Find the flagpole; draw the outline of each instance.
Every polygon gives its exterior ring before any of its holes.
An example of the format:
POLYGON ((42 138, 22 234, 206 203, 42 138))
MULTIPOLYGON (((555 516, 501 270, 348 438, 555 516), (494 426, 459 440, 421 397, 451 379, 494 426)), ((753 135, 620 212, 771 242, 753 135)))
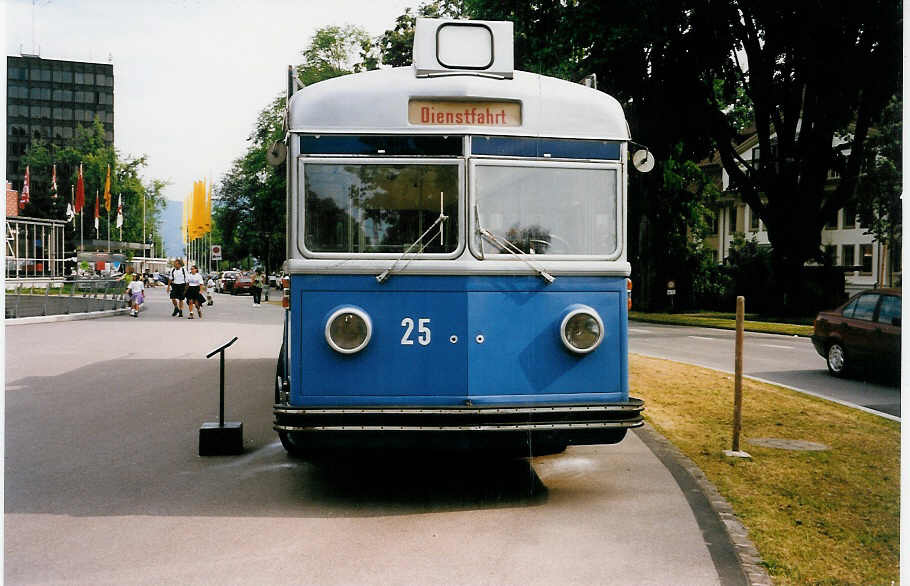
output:
MULTIPOLYGON (((143 214, 142 231, 142 236, 143 256, 147 261, 146 237, 146 192, 144 188, 143 190, 142 199, 143 203, 142 214, 143 214)), ((121 234, 122 232, 122 226, 121 228, 121 234)), ((144 261, 143 265, 146 263, 144 261)))

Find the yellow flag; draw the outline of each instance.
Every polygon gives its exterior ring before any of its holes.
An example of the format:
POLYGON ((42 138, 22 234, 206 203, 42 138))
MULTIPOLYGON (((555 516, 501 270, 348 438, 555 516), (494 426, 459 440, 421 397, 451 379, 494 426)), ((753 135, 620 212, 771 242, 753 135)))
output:
POLYGON ((105 183, 104 194, 105 209, 109 212, 111 207, 111 190, 110 192, 111 184, 110 166, 108 163, 107 170, 107 175, 105 183))

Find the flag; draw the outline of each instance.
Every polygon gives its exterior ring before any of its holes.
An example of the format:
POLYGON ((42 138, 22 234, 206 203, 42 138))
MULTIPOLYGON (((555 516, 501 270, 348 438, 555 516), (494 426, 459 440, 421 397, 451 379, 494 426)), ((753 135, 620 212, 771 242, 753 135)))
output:
POLYGON ((74 221, 76 213, 74 211, 72 203, 68 202, 67 205, 66 213, 66 217, 67 221, 74 221))
POLYGON ((96 232, 96 236, 98 235, 99 227, 100 210, 99 207, 99 197, 97 189, 96 191, 96 196, 94 208, 94 224, 96 232))
POLYGON ((20 210, 24 209, 26 205, 30 202, 30 173, 29 166, 27 166, 26 169, 22 191, 20 196, 19 205, 20 210))
POLYGON ((111 204, 111 199, 110 186, 111 182, 110 169, 110 164, 107 167, 107 175, 105 183, 104 197, 105 207, 106 211, 110 212, 111 204))
POLYGON ((118 199, 116 225, 117 228, 122 228, 123 220, 122 193, 118 197, 118 199))
POLYGON ((82 164, 80 164, 75 197, 74 208, 75 213, 82 213, 85 203, 85 194, 82 164))
POLYGON ((54 163, 52 171, 52 178, 50 191, 52 199, 56 199, 58 194, 57 182, 56 173, 56 166, 54 163))

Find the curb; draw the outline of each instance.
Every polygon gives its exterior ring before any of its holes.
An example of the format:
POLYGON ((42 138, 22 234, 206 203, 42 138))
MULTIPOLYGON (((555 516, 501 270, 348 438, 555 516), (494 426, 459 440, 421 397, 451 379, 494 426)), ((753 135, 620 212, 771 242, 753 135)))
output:
MULTIPOLYGON (((667 467, 680 484, 690 504, 695 505, 692 496, 683 484, 694 484, 714 514, 715 519, 705 519, 704 514, 700 517, 694 505, 692 509, 703 532, 708 534, 713 528, 708 525, 720 524, 731 545, 746 584, 750 586, 773 586, 773 582, 762 562, 761 556, 748 537, 748 530, 735 515, 731 506, 695 463, 681 452, 678 448, 653 428, 651 424, 646 422, 644 426, 637 429, 637 433, 646 444, 667 467)), ((723 583, 730 583, 724 577, 725 564, 724 555, 729 552, 718 551, 717 544, 706 538, 710 551, 723 583)), ((728 576, 733 581, 740 582, 732 576, 728 576)))
POLYGON ((18 318, 10 318, 4 319, 4 325, 8 326, 17 325, 22 325, 68 321, 104 318, 128 314, 131 308, 127 307, 122 309, 68 314, 64 314, 18 318))

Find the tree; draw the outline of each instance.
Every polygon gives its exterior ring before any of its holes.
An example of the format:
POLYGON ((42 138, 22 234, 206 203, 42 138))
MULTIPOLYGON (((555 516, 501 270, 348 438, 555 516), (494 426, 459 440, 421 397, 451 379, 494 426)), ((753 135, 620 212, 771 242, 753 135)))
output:
MULTIPOLYGON (((105 143, 103 125, 97 119, 88 127, 77 126, 75 140, 69 145, 63 146, 38 140, 32 142, 22 160, 30 168, 32 200, 23 212, 27 215, 42 218, 65 219, 67 205, 72 199, 72 186, 76 186, 80 163, 82 165, 86 191, 85 213, 92 218, 96 194, 102 198, 99 238, 120 241, 120 234, 116 222, 118 196, 122 196, 124 214, 123 241, 141 242, 143 231, 142 207, 144 196, 146 205, 146 236, 151 236, 158 251, 163 249, 159 228, 160 216, 166 202, 162 192, 167 183, 154 179, 146 186, 138 175, 146 163, 146 156, 121 158, 114 147, 105 143), (111 197, 110 225, 107 220, 108 213, 103 204, 103 195, 108 166, 111 170, 111 197), (54 164, 57 170, 58 198, 53 198, 49 192, 54 164)), ((65 234, 72 242, 78 243, 79 230, 78 223, 65 234)), ((92 230, 87 226, 84 233, 86 237, 93 237, 92 230)), ((91 219, 87 225, 94 226, 91 219)))
POLYGON ((412 12, 410 7, 405 9, 404 13, 398 16, 394 28, 385 31, 375 42, 379 52, 379 58, 382 64, 395 67, 407 66, 412 64, 412 57, 414 33, 417 17, 434 18, 462 18, 465 14, 464 2, 458 0, 434 0, 436 1, 420 3, 416 11, 416 15, 412 12))
POLYGON ((365 68, 363 61, 369 60, 370 39, 365 30, 359 27, 348 25, 343 27, 335 26, 328 26, 318 29, 314 34, 307 48, 302 51, 303 62, 297 66, 297 73, 302 83, 306 86, 320 81, 363 70, 365 68), (361 62, 356 61, 357 56, 361 56, 361 62))
MULTIPOLYGON (((262 263, 267 272, 272 272, 284 259, 286 247, 285 223, 286 219, 286 162, 274 168, 266 162, 266 153, 274 142, 284 140, 285 131, 284 120, 287 99, 280 95, 259 113, 248 140, 249 144, 244 155, 234 161, 231 168, 218 185, 213 196, 213 219, 223 244, 224 259, 240 263, 246 257, 262 263)), ((364 69, 371 46, 369 37, 363 29, 349 25, 344 27, 328 26, 317 30, 306 48, 302 52, 303 62, 294 69, 304 86, 364 69)))
POLYGON ((706 57, 700 68, 687 72, 701 79, 709 121, 708 128, 733 186, 765 223, 773 249, 775 272, 788 297, 783 300, 784 310, 801 307, 800 272, 804 262, 818 256, 824 219, 854 200, 863 162, 868 159, 867 145, 870 129, 880 121, 888 100, 899 90, 901 48, 901 3, 885 0, 862 3, 830 3, 823 5, 780 1, 713 3, 706 1, 695 3, 690 15, 692 40, 710 40, 721 59, 706 57), (720 80, 728 89, 742 88, 751 102, 761 158, 757 168, 747 165, 735 152, 736 132, 724 105, 707 90, 720 80), (828 176, 834 170, 841 178, 832 190, 828 176), (846 141, 835 147, 836 137, 846 141))
POLYGON ((858 202, 857 209, 862 220, 862 225, 868 227, 868 232, 874 236, 875 240, 887 246, 893 256, 899 257, 902 239, 901 206, 902 184, 901 143, 902 127, 902 99, 899 95, 893 97, 886 108, 881 122, 870 134, 868 147, 857 186, 858 202))

